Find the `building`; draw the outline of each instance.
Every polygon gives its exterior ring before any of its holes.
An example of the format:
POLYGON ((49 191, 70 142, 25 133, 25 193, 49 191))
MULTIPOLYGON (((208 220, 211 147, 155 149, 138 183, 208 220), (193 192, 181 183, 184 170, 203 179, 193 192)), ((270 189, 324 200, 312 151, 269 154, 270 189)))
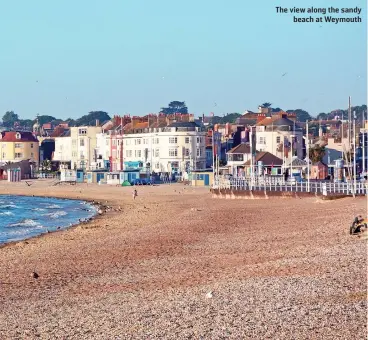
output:
POLYGON ((288 118, 288 114, 284 112, 279 112, 279 113, 270 117, 266 117, 256 124, 256 149, 259 151, 266 151, 282 159, 291 159, 292 156, 296 156, 299 158, 304 158, 303 151, 303 146, 304 142, 302 129, 297 127, 294 121, 288 118))
POLYGON ((66 163, 70 164, 72 159, 72 141, 70 131, 71 130, 67 130, 60 136, 54 138, 55 142, 55 149, 54 153, 53 158, 54 161, 58 161, 62 163, 66 163))
POLYGON ((37 139, 31 132, 17 131, 4 131, 0 133, 0 143, 1 147, 0 158, 0 164, 3 164, 7 162, 19 162, 23 160, 29 160, 37 165, 38 165, 39 161, 39 143, 37 139))
POLYGON ((133 117, 131 122, 124 127, 123 143, 124 153, 124 170, 134 168, 139 168, 142 172, 153 173, 178 173, 189 172, 194 169, 204 169, 206 165, 206 133, 203 127, 198 126, 193 120, 192 115, 150 115, 146 117, 133 117))
POLYGON ((239 175, 244 172, 244 163, 251 159, 251 149, 249 144, 247 144, 243 143, 236 146, 227 152, 227 165, 229 168, 229 173, 235 176, 239 175))
POLYGON ((96 162, 92 162, 92 168, 96 169, 106 169, 110 170, 110 141, 111 141, 109 132, 102 132, 97 134, 96 135, 96 154, 97 158, 96 162))
MULTIPOLYGON (((71 147, 71 164, 73 168, 89 170, 96 163, 97 159, 96 149, 97 143, 97 134, 102 132, 102 128, 99 126, 81 126, 79 127, 70 127, 71 147)), ((96 121, 96 125, 99 123, 96 121)))

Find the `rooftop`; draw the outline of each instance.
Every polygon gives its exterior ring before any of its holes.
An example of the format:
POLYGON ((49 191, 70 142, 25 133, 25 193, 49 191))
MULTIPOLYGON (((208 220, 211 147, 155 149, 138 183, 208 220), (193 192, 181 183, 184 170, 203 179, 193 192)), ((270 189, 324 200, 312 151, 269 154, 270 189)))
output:
POLYGON ((30 132, 22 131, 4 131, 0 133, 0 140, 3 142, 34 142, 38 143, 38 141, 36 137, 30 132), (16 137, 19 136, 19 138, 16 137))

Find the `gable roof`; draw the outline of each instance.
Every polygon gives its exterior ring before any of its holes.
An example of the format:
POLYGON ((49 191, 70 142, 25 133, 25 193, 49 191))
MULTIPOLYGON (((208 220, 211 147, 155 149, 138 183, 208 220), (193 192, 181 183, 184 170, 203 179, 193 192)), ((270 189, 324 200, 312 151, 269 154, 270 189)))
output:
POLYGON ((1 132, 1 136, 0 140, 3 142, 38 142, 37 138, 30 132, 22 131, 3 131, 5 132, 1 132), (20 138, 18 140, 16 137, 17 134, 20 134, 20 138))
MULTIPOLYGON (((283 163, 282 159, 281 159, 274 155, 268 152, 260 152, 256 154, 255 160, 256 164, 258 161, 262 161, 264 166, 270 166, 272 165, 277 166, 281 166, 283 163)), ((243 164, 246 166, 250 166, 251 164, 251 160, 249 160, 243 164)))
POLYGON ((247 154, 251 153, 250 145, 245 143, 242 143, 234 147, 227 152, 227 154, 247 154))
POLYGON ((299 158, 295 157, 294 156, 291 162, 290 160, 287 164, 287 166, 290 166, 292 164, 293 167, 300 167, 307 166, 308 164, 308 162, 299 158))

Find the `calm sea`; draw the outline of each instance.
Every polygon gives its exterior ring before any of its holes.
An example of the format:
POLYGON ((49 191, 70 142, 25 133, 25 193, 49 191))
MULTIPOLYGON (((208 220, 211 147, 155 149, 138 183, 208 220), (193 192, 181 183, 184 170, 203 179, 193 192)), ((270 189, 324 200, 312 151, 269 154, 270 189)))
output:
POLYGON ((51 198, 0 195, 0 244, 12 241, 20 240, 59 229, 64 229, 72 225, 76 224, 81 220, 87 219, 94 216, 97 213, 95 207, 83 201, 73 200, 67 200, 51 198))

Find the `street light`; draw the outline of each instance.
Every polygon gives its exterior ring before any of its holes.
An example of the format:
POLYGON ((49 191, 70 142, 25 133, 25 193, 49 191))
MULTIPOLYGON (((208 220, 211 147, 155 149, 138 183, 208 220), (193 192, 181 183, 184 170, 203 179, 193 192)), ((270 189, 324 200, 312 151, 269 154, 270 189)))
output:
POLYGON ((292 179, 293 175, 293 170, 292 166, 293 158, 293 138, 296 136, 294 135, 290 135, 291 141, 291 162, 290 164, 291 168, 291 172, 290 176, 292 179))

